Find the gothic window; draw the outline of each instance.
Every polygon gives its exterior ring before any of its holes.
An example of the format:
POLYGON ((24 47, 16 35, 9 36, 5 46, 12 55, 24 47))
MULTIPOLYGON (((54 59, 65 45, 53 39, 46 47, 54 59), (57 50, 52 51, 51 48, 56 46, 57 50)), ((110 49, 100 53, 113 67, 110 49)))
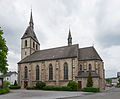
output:
POLYGON ((39 66, 37 64, 36 69, 36 80, 39 80, 39 66))
POLYGON ((36 43, 36 50, 38 50, 38 47, 36 43))
POLYGON ((26 65, 25 67, 24 72, 25 76, 24 74, 26 80, 28 77, 28 70, 26 65))
POLYGON ((25 47, 27 47, 27 40, 25 40, 25 47))
POLYGON ((89 66, 89 70, 92 70, 92 67, 90 63, 89 66))
POLYGON ((35 48, 35 42, 33 42, 33 48, 35 48))
POLYGON ((51 63, 49 66, 49 80, 53 80, 53 68, 51 63))
POLYGON ((82 71, 82 65, 80 65, 80 71, 82 71))
POLYGON ((68 80, 68 64, 66 63, 64 63, 64 80, 68 80))

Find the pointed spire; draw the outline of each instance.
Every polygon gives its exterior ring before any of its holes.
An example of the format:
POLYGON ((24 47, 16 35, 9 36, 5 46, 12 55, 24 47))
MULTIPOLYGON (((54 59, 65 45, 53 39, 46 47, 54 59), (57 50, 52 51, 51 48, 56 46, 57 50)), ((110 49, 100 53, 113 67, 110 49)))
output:
POLYGON ((71 32, 69 27, 69 33, 68 38, 73 38, 71 36, 71 32))
POLYGON ((72 38, 70 29, 69 27, 69 31, 68 40, 68 46, 72 45, 72 38))
POLYGON ((34 28, 34 26, 32 14, 32 8, 31 10, 30 21, 29 23, 30 27, 34 28))

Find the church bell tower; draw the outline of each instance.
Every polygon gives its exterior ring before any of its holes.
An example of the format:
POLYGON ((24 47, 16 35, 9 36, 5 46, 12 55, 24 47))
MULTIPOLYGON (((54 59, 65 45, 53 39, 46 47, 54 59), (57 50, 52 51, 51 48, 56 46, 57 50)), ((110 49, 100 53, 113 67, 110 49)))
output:
POLYGON ((38 50, 40 50, 40 44, 38 40, 34 31, 34 26, 32 14, 32 9, 31 12, 29 25, 26 30, 24 34, 21 39, 21 59, 23 59, 28 56, 30 55, 34 52, 38 50))

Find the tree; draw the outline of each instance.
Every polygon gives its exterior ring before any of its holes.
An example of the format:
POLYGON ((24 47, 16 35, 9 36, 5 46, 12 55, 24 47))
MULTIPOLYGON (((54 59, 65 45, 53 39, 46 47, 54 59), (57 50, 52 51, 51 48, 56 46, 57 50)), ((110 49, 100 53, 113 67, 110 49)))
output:
POLYGON ((8 48, 7 48, 5 39, 2 37, 3 33, 3 29, 2 31, 0 26, 0 72, 4 74, 7 73, 8 68, 6 67, 8 66, 7 61, 7 56, 8 48))
POLYGON ((93 83, 91 73, 91 71, 89 71, 89 73, 87 81, 87 87, 93 87, 93 83))

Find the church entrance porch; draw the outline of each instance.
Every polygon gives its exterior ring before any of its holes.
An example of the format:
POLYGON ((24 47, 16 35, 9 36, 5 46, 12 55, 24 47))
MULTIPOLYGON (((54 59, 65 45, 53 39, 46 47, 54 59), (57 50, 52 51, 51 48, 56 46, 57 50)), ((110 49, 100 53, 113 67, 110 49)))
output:
POLYGON ((78 91, 81 91, 82 89, 82 81, 78 81, 78 91))
POLYGON ((28 81, 24 81, 24 87, 25 89, 28 85, 28 81))

